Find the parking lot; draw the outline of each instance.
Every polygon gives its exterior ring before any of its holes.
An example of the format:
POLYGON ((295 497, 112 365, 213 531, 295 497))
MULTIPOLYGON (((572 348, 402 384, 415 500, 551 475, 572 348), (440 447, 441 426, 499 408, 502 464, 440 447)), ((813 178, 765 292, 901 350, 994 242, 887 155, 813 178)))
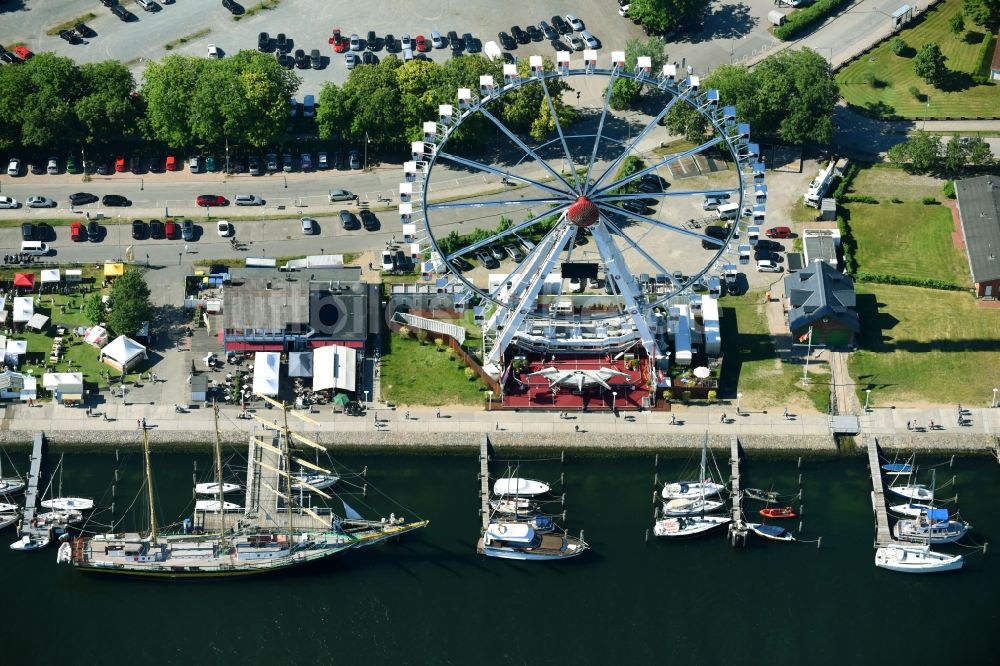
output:
MULTIPOLYGON (((216 44, 225 54, 256 48, 258 32, 285 33, 294 49, 318 49, 323 56, 323 68, 295 70, 302 78, 301 94, 316 93, 325 81, 343 82, 348 77, 343 54, 335 54, 327 41, 336 26, 347 36, 356 33, 363 38, 373 29, 380 39, 390 32, 395 36, 455 32, 470 32, 484 43, 514 25, 524 26, 573 12, 602 43, 602 52, 622 47, 629 38, 645 38, 641 28, 618 15, 614 0, 579 0, 573 3, 547 2, 512 10, 510 5, 479 0, 429 0, 420 4, 405 0, 384 0, 377 3, 350 3, 339 0, 284 0, 274 8, 236 21, 220 3, 179 0, 148 13, 130 0, 120 0, 138 20, 124 24, 96 0, 23 0, 0 5, 0 43, 24 42, 33 52, 52 51, 84 63, 112 59, 127 62, 139 78, 146 62, 173 53, 205 56, 208 44, 216 44), (51 27, 89 12, 97 16, 86 23, 97 34, 77 46, 45 33, 51 27), (183 44, 177 41, 201 33, 183 44)), ((669 59, 688 62, 703 73, 723 62, 742 59, 774 42, 766 30, 766 13, 774 7, 768 0, 752 0, 748 3, 713 3, 701 30, 667 45, 669 59)), ((538 53, 551 56, 554 51, 547 41, 519 46, 515 53, 520 56, 538 53)), ((439 49, 428 54, 435 60, 450 57, 450 49, 439 49)), ((255 4, 248 0, 242 4, 248 8, 255 4)))

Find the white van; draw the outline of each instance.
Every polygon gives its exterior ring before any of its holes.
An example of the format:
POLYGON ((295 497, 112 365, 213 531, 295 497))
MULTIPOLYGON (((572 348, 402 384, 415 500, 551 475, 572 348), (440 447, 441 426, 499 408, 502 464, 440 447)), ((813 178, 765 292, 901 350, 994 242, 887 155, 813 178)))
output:
POLYGON ((739 203, 725 203, 718 206, 716 210, 716 213, 719 219, 724 220, 736 218, 739 212, 739 203))
POLYGON ((33 256, 46 256, 49 252, 49 247, 45 242, 37 241, 23 241, 21 244, 21 252, 33 256))

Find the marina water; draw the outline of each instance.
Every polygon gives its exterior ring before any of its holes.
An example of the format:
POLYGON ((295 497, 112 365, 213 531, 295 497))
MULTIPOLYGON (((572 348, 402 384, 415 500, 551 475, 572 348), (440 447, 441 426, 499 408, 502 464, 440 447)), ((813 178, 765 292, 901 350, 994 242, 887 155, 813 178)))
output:
MULTIPOLYGON (((870 484, 865 457, 793 460, 768 460, 750 451, 744 469, 744 485, 795 493, 802 474, 804 516, 779 523, 794 530, 803 522, 802 540, 822 539, 822 543, 776 544, 751 539, 746 548, 731 548, 722 533, 687 542, 665 543, 644 535, 653 522, 653 474, 670 481, 696 469, 697 453, 661 458, 655 470, 653 455, 616 458, 567 454, 565 461, 522 461, 518 474, 548 481, 566 495, 567 526, 575 536, 582 529, 593 550, 574 560, 552 563, 487 560, 474 554, 479 531, 477 455, 351 454, 336 459, 356 470, 368 465, 368 495, 349 498, 353 506, 431 519, 431 526, 394 543, 356 551, 292 572, 243 580, 192 582, 146 581, 87 575, 55 562, 56 549, 18 554, 4 547, 16 538, 12 527, 1 533, 0 562, 8 607, 3 625, 3 663, 46 664, 60 651, 77 665, 155 660, 159 663, 448 664, 629 664, 633 663, 868 664, 905 661, 912 664, 997 663, 1000 609, 1000 466, 990 457, 920 460, 921 467, 939 463, 937 482, 958 481, 938 494, 942 499, 958 492, 961 517, 972 523, 971 540, 995 542, 986 556, 972 549, 942 548, 968 554, 963 571, 918 577, 875 569, 870 484), (398 506, 377 495, 383 489, 398 506)), ((168 523, 190 514, 193 461, 204 481, 212 467, 209 453, 158 453, 152 457, 161 520, 168 523)), ((66 454, 62 492, 109 502, 115 455, 66 454)), ((116 509, 119 519, 138 492, 141 476, 140 453, 121 453, 116 509)), ((27 455, 12 454, 23 475, 27 467, 27 455)), ((501 475, 508 463, 496 462, 491 473, 501 475)), ((47 469, 54 469, 58 454, 50 452, 47 469)), ((515 453, 499 451, 497 458, 512 459, 515 453)), ((747 502, 748 516, 761 505, 747 502)), ((137 527, 130 514, 123 527, 137 527)), ((141 518, 141 500, 131 513, 141 518)))

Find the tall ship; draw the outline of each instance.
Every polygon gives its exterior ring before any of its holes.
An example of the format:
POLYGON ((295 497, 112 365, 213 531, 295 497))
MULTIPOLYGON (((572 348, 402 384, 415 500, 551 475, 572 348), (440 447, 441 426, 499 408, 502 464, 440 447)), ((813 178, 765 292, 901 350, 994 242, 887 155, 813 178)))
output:
POLYGON ((335 496, 304 481, 304 470, 330 476, 332 472, 295 454, 291 441, 325 451, 325 447, 288 428, 288 415, 316 424, 311 418, 286 408, 284 404, 260 396, 283 411, 283 427, 254 416, 261 424, 250 437, 246 477, 246 504, 241 513, 217 509, 225 506, 223 494, 228 486, 223 482, 217 408, 214 455, 217 495, 212 507, 195 511, 190 530, 169 532, 158 530, 147 432, 143 430, 144 483, 148 504, 148 531, 100 534, 76 538, 61 545, 56 559, 81 571, 141 577, 180 579, 239 577, 280 571, 325 559, 349 550, 369 546, 427 526, 428 520, 407 521, 394 515, 376 520, 365 519, 342 500, 344 517, 327 507, 310 507, 303 492, 333 501, 335 496))

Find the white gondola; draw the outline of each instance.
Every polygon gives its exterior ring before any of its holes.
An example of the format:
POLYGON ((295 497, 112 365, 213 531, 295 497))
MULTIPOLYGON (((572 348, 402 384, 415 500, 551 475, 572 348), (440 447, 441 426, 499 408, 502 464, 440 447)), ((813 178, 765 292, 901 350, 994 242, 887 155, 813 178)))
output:
POLYGON ((876 550, 875 561, 876 566, 893 571, 907 573, 935 573, 960 569, 963 565, 963 559, 961 555, 951 555, 935 552, 926 547, 896 545, 880 547, 876 550))
MULTIPOLYGON (((196 483, 195 490, 196 494, 203 495, 217 495, 219 492, 219 484, 216 482, 196 483)), ((237 491, 242 487, 237 484, 231 483, 222 483, 222 492, 225 493, 237 491)))
POLYGON ((544 494, 550 491, 550 486, 543 482, 534 480, 514 477, 515 478, 502 478, 497 480, 494 485, 493 490, 494 494, 501 496, 509 495, 518 496, 532 496, 544 494))
POLYGON ((94 501, 88 498, 70 497, 60 497, 40 501, 42 507, 59 511, 82 511, 91 510, 94 505, 94 501))

